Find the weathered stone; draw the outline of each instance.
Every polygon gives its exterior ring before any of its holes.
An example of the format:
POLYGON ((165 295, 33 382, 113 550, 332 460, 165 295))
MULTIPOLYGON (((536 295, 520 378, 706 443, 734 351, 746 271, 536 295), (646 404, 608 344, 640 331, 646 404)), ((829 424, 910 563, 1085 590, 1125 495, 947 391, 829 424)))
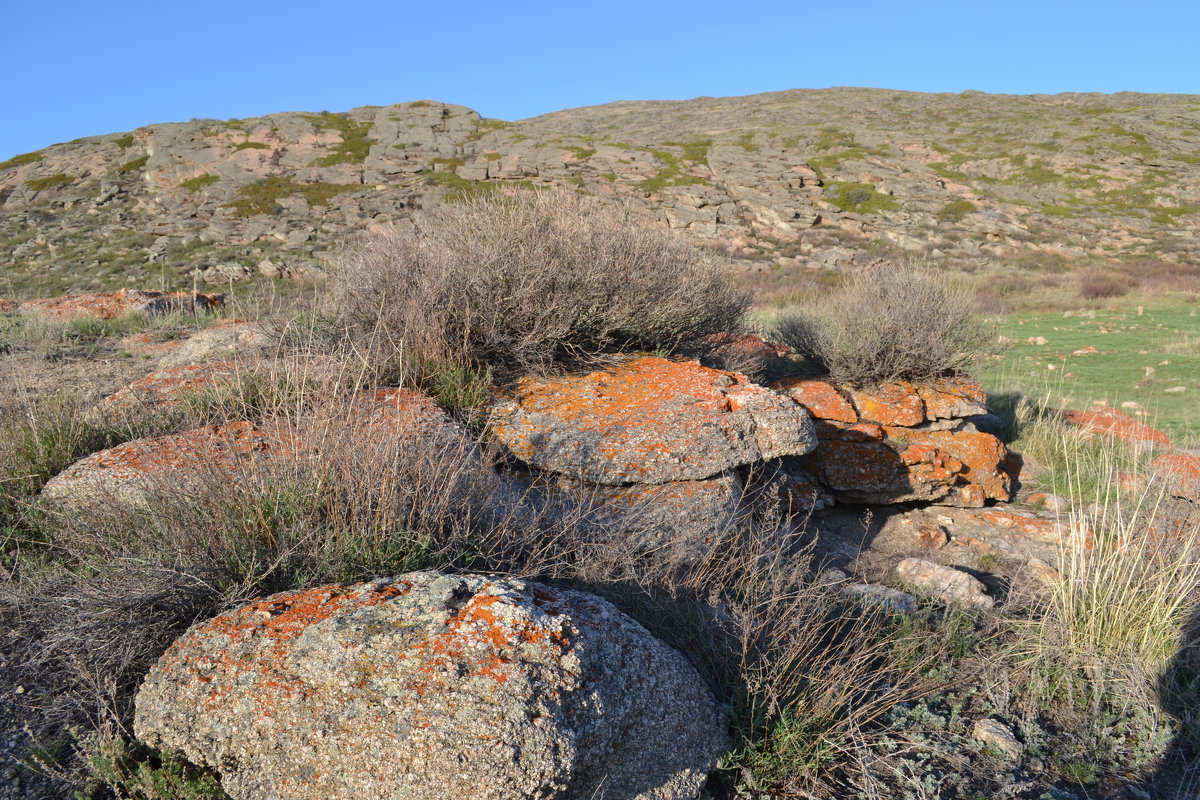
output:
POLYGON ((905 613, 910 613, 916 610, 918 606, 917 600, 913 595, 888 587, 876 584, 855 583, 846 586, 843 591, 848 596, 868 606, 881 606, 890 611, 905 613))
POLYGON ((182 342, 163 358, 160 363, 164 366, 179 366, 187 364, 196 364, 216 360, 226 360, 251 361, 267 354, 272 341, 259 324, 236 320, 228 321, 197 332, 182 342))
POLYGON ((986 587, 979 581, 967 573, 954 568, 915 558, 908 558, 900 562, 896 567, 896 572, 902 580, 929 593, 933 597, 947 603, 959 602, 985 609, 993 608, 995 601, 986 592, 986 587))
POLYGON ((1014 480, 1008 466, 1008 451, 995 436, 969 431, 932 431, 861 423, 852 425, 821 421, 816 427, 820 445, 803 460, 838 499, 869 503, 893 503, 919 500, 965 506, 982 506, 987 499, 1009 500, 1014 480))
POLYGON ((1132 443, 1150 446, 1167 447, 1171 445, 1170 437, 1165 433, 1137 420, 1118 409, 1102 405, 1096 405, 1084 411, 1068 410, 1062 411, 1062 418, 1070 424, 1086 432, 1098 435, 1109 436, 1132 443))
POLYGON ((99 419, 110 420, 128 419, 150 412, 163 412, 183 408, 190 397, 195 397, 206 391, 211 391, 223 385, 230 385, 237 375, 236 368, 227 362, 210 362, 205 364, 190 364, 162 369, 133 382, 101 401, 93 412, 99 419))
POLYGON ((976 721, 972 729, 972 738, 1008 760, 1015 761, 1022 757, 1023 747, 1013 734, 1008 727, 997 721, 989 718, 984 718, 976 721))
POLYGON ((849 423, 856 423, 860 420, 851 402, 833 385, 824 381, 796 378, 784 378, 769 384, 769 388, 787 395, 800 404, 816 419, 827 420, 849 423))
POLYGON ((1149 470, 1164 482, 1172 495, 1188 500, 1200 502, 1200 456, 1184 454, 1161 455, 1150 463, 1149 470))
POLYGON ((905 380, 896 383, 886 384, 870 390, 847 389, 860 417, 864 421, 893 426, 913 426, 921 424, 925 419, 925 409, 924 404, 914 385, 905 380))
POLYGON ((351 586, 330 586, 278 594, 198 625, 174 643, 145 680, 136 698, 135 733, 143 742, 220 771, 223 788, 236 800, 336 800, 379 797, 431 800, 462 796, 484 800, 612 797, 659 800, 694 798, 727 744, 723 715, 692 666, 607 602, 584 593, 508 578, 422 572, 351 586))
POLYGON ((744 375, 705 368, 694 362, 679 362, 644 356, 591 374, 542 379, 522 378, 511 394, 493 407, 491 429, 496 438, 527 464, 597 484, 649 484, 705 479, 737 467, 767 459, 806 453, 816 444, 811 421, 804 410, 784 396, 749 382, 744 375))
POLYGON ((917 384, 915 388, 924 405, 926 419, 931 421, 941 419, 961 419, 987 413, 986 404, 987 396, 980 383, 969 376, 961 375, 950 378, 939 378, 927 384, 917 384))

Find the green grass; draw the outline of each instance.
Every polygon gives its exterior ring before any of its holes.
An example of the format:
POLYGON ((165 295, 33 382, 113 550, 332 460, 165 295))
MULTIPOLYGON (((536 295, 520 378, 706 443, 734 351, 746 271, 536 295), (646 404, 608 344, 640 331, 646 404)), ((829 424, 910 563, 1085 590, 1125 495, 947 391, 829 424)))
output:
POLYGON ((706 139, 689 142, 663 142, 665 146, 679 147, 682 151, 682 160, 689 161, 707 166, 708 162, 708 152, 713 143, 713 139, 706 139))
MULTIPOLYGON (((637 188, 647 192, 653 192, 670 187, 700 184, 705 183, 703 179, 683 172, 681 164, 683 157, 669 150, 651 149, 650 153, 666 166, 655 175, 638 183, 637 188)), ((695 155, 697 150, 690 151, 695 155)), ((706 154, 704 163, 707 163, 706 154)))
POLYGON ((148 160, 148 156, 144 156, 132 160, 115 168, 114 172, 118 174, 124 174, 140 170, 145 166, 148 160))
POLYGON ((246 141, 235 144, 233 148, 234 152, 238 152, 247 149, 270 149, 270 146, 264 143, 253 141, 246 141))
POLYGON ((28 153, 21 154, 0 163, 0 171, 38 162, 43 159, 43 154, 40 150, 28 153))
POLYGON ((41 191, 49 189, 60 188, 73 183, 74 179, 73 177, 64 173, 58 173, 47 177, 26 181, 26 186, 36 191, 41 191))
POLYGON ((182 188, 192 192, 194 192, 213 184, 219 182, 219 177, 211 173, 207 173, 187 180, 178 185, 178 188, 182 188))
POLYGON ((1135 308, 1096 311, 1094 315, 1065 317, 1062 313, 1017 314, 1003 320, 999 332, 1015 341, 999 361, 990 361, 980 376, 990 391, 1022 391, 1035 398, 1050 395, 1053 405, 1081 409, 1101 399, 1117 409, 1125 402, 1137 402, 1146 408, 1147 421, 1171 435, 1176 440, 1200 444, 1200 420, 1195 411, 1200 400, 1200 307, 1182 304, 1147 308, 1140 317, 1135 308), (1043 336, 1048 344, 1039 346, 1027 340, 1043 336), (1074 354, 1088 347, 1095 347, 1098 353, 1074 354), (1164 391, 1179 386, 1186 387, 1182 393, 1164 391), (1147 367, 1154 371, 1148 378, 1147 367))
MULTIPOLYGON (((566 146, 563 149, 573 154, 576 159, 581 160, 585 160, 595 154, 596 150, 582 147, 580 146, 566 146)), ((489 160, 493 154, 488 153, 489 160)), ((497 159, 500 157, 498 153, 495 155, 497 159)))
POLYGON ((278 201, 284 197, 302 195, 310 205, 327 205, 332 198, 338 194, 362 189, 362 184, 295 183, 291 176, 274 176, 241 188, 236 199, 221 206, 232 208, 237 216, 245 217, 261 214, 276 214, 280 207, 278 201))
POLYGON ((978 209, 974 204, 967 200, 959 198, 948 202, 938 211, 937 217, 939 221, 948 222, 959 222, 969 214, 974 212, 978 209))
POLYGON ((133 135, 126 135, 114 140, 114 143, 123 150, 129 148, 133 142, 133 135))
POLYGON ((306 115, 305 119, 309 120, 317 130, 335 130, 341 135, 342 141, 327 155, 313 160, 313 165, 326 167, 344 163, 362 164, 365 160, 374 141, 367 136, 372 126, 371 122, 358 123, 347 115, 323 112, 318 115, 306 115))
POLYGON ((894 197, 878 192, 871 184, 847 182, 839 182, 828 185, 825 190, 824 199, 836 206, 841 211, 867 214, 900 209, 900 204, 894 197))

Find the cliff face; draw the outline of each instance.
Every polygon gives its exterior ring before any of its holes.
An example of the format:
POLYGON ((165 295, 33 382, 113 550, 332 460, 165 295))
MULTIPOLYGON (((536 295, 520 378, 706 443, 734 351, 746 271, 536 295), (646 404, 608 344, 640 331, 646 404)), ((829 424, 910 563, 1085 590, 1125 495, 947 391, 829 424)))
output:
POLYGON ((634 216, 670 226, 752 268, 840 267, 899 251, 930 255, 968 268, 1014 260, 1058 266, 1098 259, 1200 262, 1200 96, 1067 94, 1054 96, 936 95, 865 89, 829 89, 665 102, 626 102, 559 112, 519 122, 489 120, 462 106, 423 101, 338 113, 280 113, 252 119, 164 124, 57 145, 0 163, 0 294, 20 295, 141 285, 154 288, 266 278, 317 278, 346 237, 371 225, 401 222, 415 210, 496 187, 565 185, 626 206, 634 216))

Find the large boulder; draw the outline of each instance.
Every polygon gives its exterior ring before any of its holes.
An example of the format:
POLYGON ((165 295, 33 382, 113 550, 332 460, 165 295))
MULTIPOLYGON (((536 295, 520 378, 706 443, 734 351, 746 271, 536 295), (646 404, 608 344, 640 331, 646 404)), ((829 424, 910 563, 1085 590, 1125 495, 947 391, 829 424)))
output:
POLYGON ((779 457, 807 453, 816 442, 809 414, 777 392, 752 384, 744 375, 656 357, 640 357, 594 373, 553 378, 524 378, 493 409, 491 429, 495 436, 526 464, 600 485, 651 484, 707 479, 737 467, 779 457))
POLYGON ((336 800, 368 797, 437 800, 454 797, 488 800, 609 798, 659 800, 694 798, 728 743, 723 714, 688 661, 607 602, 584 593, 509 578, 420 572, 353 586, 336 585, 279 594, 198 625, 174 643, 149 674, 136 697, 135 733, 143 742, 218 770, 224 789, 236 800, 336 800))

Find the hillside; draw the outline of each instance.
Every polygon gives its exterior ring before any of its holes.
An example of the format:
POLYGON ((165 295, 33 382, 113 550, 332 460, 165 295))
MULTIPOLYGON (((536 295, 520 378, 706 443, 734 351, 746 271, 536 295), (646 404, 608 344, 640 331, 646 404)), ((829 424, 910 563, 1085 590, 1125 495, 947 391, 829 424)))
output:
POLYGON ((499 186, 571 185, 668 225, 734 258, 743 267, 789 272, 841 267, 901 251, 933 256, 970 270, 1001 264, 1053 270, 1102 260, 1200 262, 1200 96, 1120 93, 1006 96, 968 92, 956 95, 839 88, 664 102, 625 102, 563 111, 517 122, 487 119, 462 106, 422 101, 336 113, 280 113, 252 119, 162 124, 60 144, 0 162, 0 295, 25 296, 135 285, 156 288, 268 278, 319 278, 330 254, 355 230, 405 219, 412 211, 499 186))

